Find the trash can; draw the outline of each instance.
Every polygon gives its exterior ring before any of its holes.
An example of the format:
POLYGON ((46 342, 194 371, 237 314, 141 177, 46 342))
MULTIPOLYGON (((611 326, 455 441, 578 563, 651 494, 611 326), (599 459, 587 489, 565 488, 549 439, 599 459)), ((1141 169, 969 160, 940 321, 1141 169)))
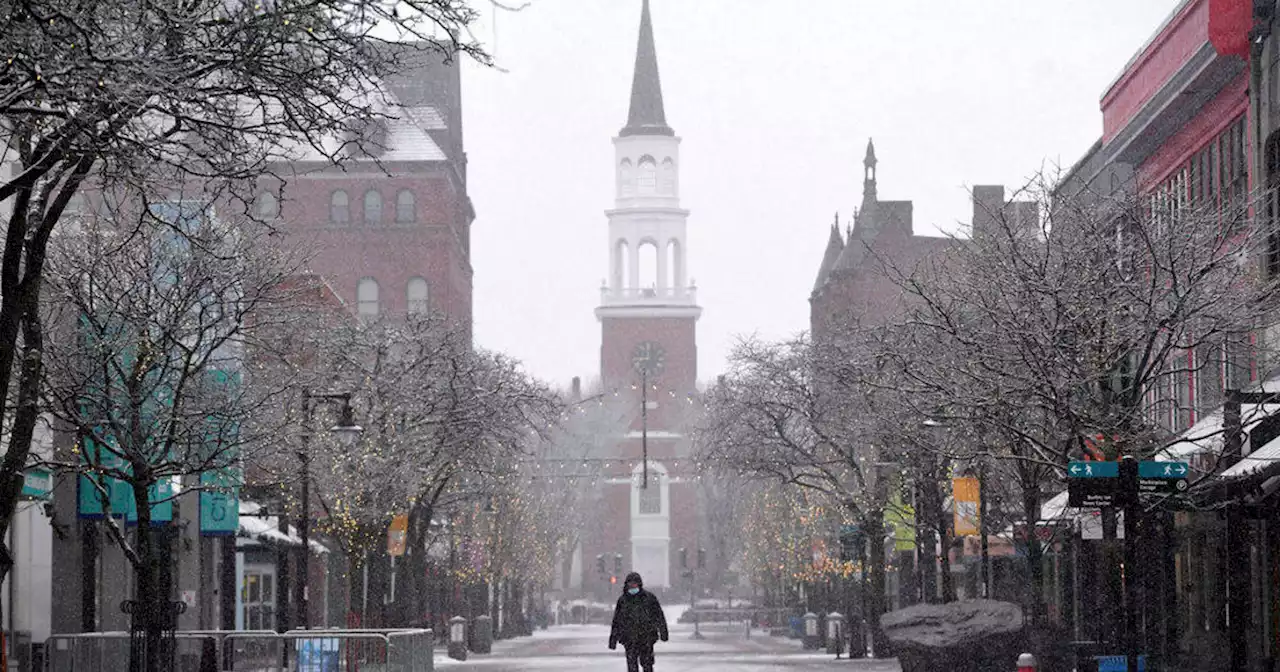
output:
POLYGON ((802 616, 803 624, 803 631, 802 642, 804 650, 818 650, 820 647, 819 617, 811 611, 802 616))
POLYGON ((828 654, 834 654, 838 659, 843 652, 844 646, 844 625, 845 617, 837 612, 833 612, 827 615, 827 645, 826 650, 828 654))
POLYGON ((464 661, 467 659, 467 620, 460 616, 456 616, 449 620, 449 633, 448 656, 454 659, 464 661))
POLYGON ((493 635, 492 620, 490 616, 485 613, 475 618, 473 625, 473 629, 471 641, 472 643, 471 651, 480 654, 488 654, 492 652, 493 635))

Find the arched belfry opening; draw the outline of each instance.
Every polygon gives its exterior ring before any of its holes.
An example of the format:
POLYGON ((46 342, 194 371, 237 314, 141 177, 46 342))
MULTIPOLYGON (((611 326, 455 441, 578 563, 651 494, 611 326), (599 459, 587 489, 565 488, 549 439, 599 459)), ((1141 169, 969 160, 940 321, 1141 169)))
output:
POLYGON ((638 247, 637 263, 638 277, 638 288, 643 293, 651 294, 658 288, 659 274, 659 257, 657 245, 651 240, 643 240, 638 247))

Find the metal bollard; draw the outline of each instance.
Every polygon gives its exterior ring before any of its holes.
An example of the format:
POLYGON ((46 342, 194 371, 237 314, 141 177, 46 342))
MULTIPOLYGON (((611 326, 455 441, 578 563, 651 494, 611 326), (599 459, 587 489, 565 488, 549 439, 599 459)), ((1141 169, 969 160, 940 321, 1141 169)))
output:
POLYGON ((1036 672, 1037 666, 1035 657, 1029 653, 1023 653, 1018 657, 1017 664, 1017 672, 1036 672))
POLYGON ((449 620, 449 631, 448 656, 454 659, 464 661, 467 659, 467 635, 466 630, 467 624, 466 619, 460 616, 456 616, 449 620))

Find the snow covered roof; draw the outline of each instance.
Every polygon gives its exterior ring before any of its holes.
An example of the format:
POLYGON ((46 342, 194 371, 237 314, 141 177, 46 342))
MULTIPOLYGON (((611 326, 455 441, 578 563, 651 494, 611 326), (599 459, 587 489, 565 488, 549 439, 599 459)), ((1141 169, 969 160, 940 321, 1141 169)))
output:
MULTIPOLYGON (((423 106, 415 108, 391 108, 384 111, 386 118, 379 120, 385 130, 385 138, 379 142, 383 149, 375 155, 377 159, 384 162, 420 162, 445 161, 448 157, 427 131, 445 129, 443 118, 435 108, 423 106)), ((320 150, 310 145, 297 145, 289 153, 295 161, 328 161, 329 157, 341 151, 353 151, 357 148, 345 138, 333 135, 320 139, 320 150)), ((365 160, 361 156, 352 156, 356 160, 365 160)))
MULTIPOLYGON (((295 534, 291 526, 286 525, 282 532, 278 516, 258 516, 262 509, 261 505, 254 502, 242 500, 239 503, 239 521, 240 535, 247 538, 294 546, 301 546, 301 538, 295 534)), ((329 548, 314 539, 309 539, 309 545, 313 553, 326 554, 330 552, 329 548)))
MULTIPOLYGON (((1157 453, 1157 459, 1182 460, 1198 454, 1215 454, 1222 451, 1225 437, 1223 408, 1219 408, 1212 413, 1204 417, 1187 430, 1176 441, 1157 453)), ((1280 404, 1241 404, 1241 420, 1244 431, 1248 433, 1264 420, 1280 411, 1280 404)))

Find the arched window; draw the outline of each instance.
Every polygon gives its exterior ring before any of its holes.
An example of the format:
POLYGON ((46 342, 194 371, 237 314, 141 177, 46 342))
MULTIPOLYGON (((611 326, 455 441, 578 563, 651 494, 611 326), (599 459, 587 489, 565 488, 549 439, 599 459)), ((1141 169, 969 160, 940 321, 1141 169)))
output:
POLYGON ((369 190, 364 194, 363 202, 364 222, 367 224, 380 224, 382 220, 382 212, 383 202, 381 194, 375 190, 369 190))
POLYGON ((660 193, 664 195, 670 195, 674 196, 676 193, 676 168, 675 163, 671 158, 667 158, 662 162, 660 177, 660 193))
POLYGON ((369 276, 360 280, 357 287, 357 311, 360 316, 373 316, 379 314, 379 287, 377 281, 369 276))
POLYGON ((638 286, 642 292, 652 292, 657 285, 658 275, 658 247, 652 240, 646 240, 639 245, 637 262, 638 276, 638 286))
POLYGON ((278 200, 273 192, 262 192, 258 197, 256 203, 256 209, 258 217, 262 219, 272 219, 278 216, 279 212, 279 205, 278 200))
POLYGON ((429 306, 428 285, 425 279, 418 277, 412 277, 408 282, 406 289, 407 306, 408 313, 413 314, 422 314, 428 312, 429 306))
POLYGON ((640 159, 637 183, 637 191, 639 195, 652 195, 656 193, 657 185, 657 164, 653 157, 646 155, 640 159))
POLYGON ((635 178, 633 164, 629 159, 623 159, 620 165, 619 172, 619 192, 621 196, 626 197, 634 195, 635 189, 635 178))
POLYGON ((663 514, 662 505, 662 483, 661 476, 657 470, 649 469, 647 487, 640 487, 638 493, 638 513, 642 515, 659 515, 663 514))
POLYGON ((415 201, 413 192, 407 189, 398 191, 396 198, 396 222, 401 224, 414 223, 416 218, 415 207, 415 201))
POLYGON ((330 222, 336 224, 348 224, 350 219, 349 201, 347 193, 342 190, 336 190, 331 194, 330 215, 330 222))

